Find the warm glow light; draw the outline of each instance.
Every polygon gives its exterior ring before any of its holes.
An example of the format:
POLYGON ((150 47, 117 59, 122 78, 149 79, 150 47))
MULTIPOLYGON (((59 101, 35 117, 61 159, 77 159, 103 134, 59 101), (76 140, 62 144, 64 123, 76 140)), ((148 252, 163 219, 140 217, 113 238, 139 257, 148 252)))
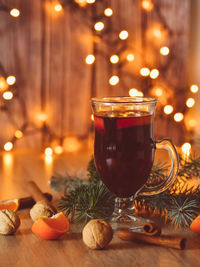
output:
POLYGON ((97 22, 94 26, 95 30, 98 31, 99 31, 103 30, 104 26, 104 23, 102 22, 97 22))
POLYGON ((66 151, 69 152, 77 152, 80 148, 81 145, 80 144, 79 140, 75 137, 67 137, 64 142, 64 146, 66 151))
POLYGON ((79 6, 84 7, 85 7, 87 3, 86 0, 74 0, 79 6))
POLYGON ((110 8, 106 8, 104 11, 104 15, 108 17, 112 16, 113 14, 113 10, 110 8))
POLYGON ((63 147, 61 146, 56 146, 54 149, 55 154, 59 155, 63 153, 63 147))
POLYGON ((18 17, 20 15, 20 11, 18 9, 14 8, 11 10, 10 11, 10 15, 14 17, 18 17))
POLYGON ((190 108, 194 106, 195 104, 195 100, 192 98, 188 98, 186 102, 187 107, 190 108))
POLYGON ((191 119, 191 121, 190 119, 188 123, 191 128, 193 128, 197 126, 197 121, 193 119, 191 119))
POLYGON ((11 153, 4 153, 3 156, 3 166, 4 164, 7 170, 10 168, 11 168, 11 167, 13 163, 13 154, 11 153))
POLYGON ((141 4, 143 9, 145 9, 147 11, 151 11, 153 9, 154 5, 151 0, 142 0, 141 4))
POLYGON ((45 158, 45 163, 49 165, 50 164, 53 162, 53 157, 50 155, 46 155, 45 158))
POLYGON ((54 6, 54 10, 57 12, 60 12, 63 8, 61 4, 57 4, 54 6))
POLYGON ((191 144, 187 142, 185 143, 181 146, 182 151, 184 154, 184 158, 187 159, 189 157, 191 148, 191 144))
POLYGON ((152 79, 156 79, 159 75, 159 71, 156 69, 152 69, 150 73, 150 76, 152 79))
POLYGON ((13 85, 16 81, 16 80, 15 76, 8 76, 6 80, 9 85, 13 85))
POLYGON ((164 91, 160 88, 156 88, 155 91, 155 95, 159 97, 162 96, 163 92, 164 91))
POLYGON ((140 69, 140 74, 145 77, 148 76, 149 76, 150 72, 149 68, 145 67, 144 67, 140 69))
POLYGON ((114 64, 118 63, 119 62, 119 58, 118 55, 112 55, 110 58, 110 62, 114 64))
POLYGON ((53 152, 52 148, 48 147, 45 149, 45 155, 48 156, 52 156, 53 152))
POLYGON ((131 88, 129 91, 129 95, 132 97, 143 97, 143 93, 140 91, 139 91, 135 88, 131 88))
POLYGON ((91 4, 95 3, 96 0, 87 0, 85 1, 89 4, 91 4))
POLYGON ((160 50, 160 54, 164 55, 162 56, 167 56, 169 54, 170 50, 168 47, 164 46, 165 47, 161 47, 160 50))
POLYGON ((11 100, 13 97, 13 93, 10 91, 5 91, 3 94, 3 98, 6 100, 11 100))
POLYGON ((95 60, 95 56, 91 54, 87 56, 85 60, 87 64, 91 65, 92 64, 93 64, 95 60))
POLYGON ((44 122, 47 120, 47 115, 44 113, 40 113, 36 115, 36 119, 39 121, 44 122))
POLYGON ((125 30, 121 31, 119 34, 119 38, 122 40, 124 40, 128 38, 128 32, 125 30))
POLYGON ((23 137, 23 132, 20 130, 16 130, 14 136, 19 139, 23 137))
POLYGON ((153 30, 153 34, 156 38, 161 39, 162 37, 162 33, 161 29, 157 28, 154 28, 153 30))
POLYGON ((94 122, 94 114, 91 114, 91 118, 90 116, 92 122, 93 120, 94 122))
POLYGON ((135 57, 134 54, 128 54, 126 58, 127 60, 127 61, 131 62, 134 61, 135 57))
POLYGON ((190 86, 190 91, 193 93, 197 93, 199 89, 200 88, 196 85, 194 84, 190 86))
POLYGON ((2 76, 0 78, 0 91, 3 91, 7 89, 8 87, 8 85, 5 78, 2 76))
POLYGON ((112 75, 114 76, 111 76, 109 80, 109 84, 114 86, 118 84, 119 82, 119 77, 116 75, 112 75))
POLYGON ((174 116, 174 120, 177 122, 179 122, 183 120, 184 116, 182 113, 176 113, 174 116))
POLYGON ((4 144, 4 150, 7 151, 11 151, 13 147, 13 143, 12 142, 8 142, 4 144))
POLYGON ((173 106, 169 105, 166 105, 164 108, 164 113, 168 115, 172 113, 173 111, 173 106))

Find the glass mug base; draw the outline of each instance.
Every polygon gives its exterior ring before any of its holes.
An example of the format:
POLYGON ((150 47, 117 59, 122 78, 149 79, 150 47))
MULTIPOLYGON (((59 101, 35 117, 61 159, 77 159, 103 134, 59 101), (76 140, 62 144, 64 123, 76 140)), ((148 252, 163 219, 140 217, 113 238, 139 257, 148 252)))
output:
POLYGON ((115 204, 114 211, 109 220, 110 223, 113 229, 116 230, 122 228, 130 229, 138 232, 142 231, 142 226, 146 223, 151 221, 151 220, 144 218, 138 216, 135 211, 134 204, 134 197, 126 198, 118 198, 118 196, 115 200, 115 204))

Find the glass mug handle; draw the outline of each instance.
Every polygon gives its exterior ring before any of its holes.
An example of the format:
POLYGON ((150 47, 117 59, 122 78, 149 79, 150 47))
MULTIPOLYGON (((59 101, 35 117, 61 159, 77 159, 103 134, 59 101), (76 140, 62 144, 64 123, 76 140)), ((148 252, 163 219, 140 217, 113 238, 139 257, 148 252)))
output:
POLYGON ((149 187, 146 185, 145 185, 136 193, 136 197, 137 195, 142 196, 149 196, 158 194, 165 191, 166 190, 176 181, 179 165, 179 159, 178 154, 174 145, 170 139, 166 138, 159 141, 155 141, 156 150, 157 149, 166 149, 169 153, 171 160, 171 167, 169 175, 166 180, 159 185, 158 185, 154 187, 149 187))

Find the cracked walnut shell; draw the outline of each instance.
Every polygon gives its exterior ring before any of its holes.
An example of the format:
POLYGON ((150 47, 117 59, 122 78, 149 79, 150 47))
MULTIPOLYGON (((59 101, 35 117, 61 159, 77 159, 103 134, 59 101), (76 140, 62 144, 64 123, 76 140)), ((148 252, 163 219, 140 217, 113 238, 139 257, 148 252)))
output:
POLYGON ((33 221, 37 221, 35 220, 40 216, 50 217, 57 213, 56 209, 53 206, 42 200, 40 201, 39 201, 34 205, 30 211, 30 215, 33 221))
POLYGON ((0 234, 5 235, 14 234, 20 225, 20 221, 19 217, 14 211, 5 209, 4 210, 0 210, 0 234))
POLYGON ((89 221, 82 231, 83 242, 90 248, 95 249, 102 249, 106 247, 110 242, 112 239, 113 235, 113 231, 111 227, 108 223, 103 220, 98 219, 94 219, 94 220, 89 221))

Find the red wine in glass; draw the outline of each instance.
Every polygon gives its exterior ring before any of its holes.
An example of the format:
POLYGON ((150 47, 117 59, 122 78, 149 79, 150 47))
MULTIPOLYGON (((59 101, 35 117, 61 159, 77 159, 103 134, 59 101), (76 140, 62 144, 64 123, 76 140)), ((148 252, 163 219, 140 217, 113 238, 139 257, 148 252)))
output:
POLYGON ((94 150, 96 166, 102 180, 111 192, 113 192, 116 196, 124 198, 132 196, 145 184, 152 168, 154 157, 153 128, 153 117, 147 113, 144 112, 139 114, 130 113, 123 113, 123 118, 119 113, 113 114, 113 111, 111 117, 102 113, 95 117, 95 139, 94 150))

